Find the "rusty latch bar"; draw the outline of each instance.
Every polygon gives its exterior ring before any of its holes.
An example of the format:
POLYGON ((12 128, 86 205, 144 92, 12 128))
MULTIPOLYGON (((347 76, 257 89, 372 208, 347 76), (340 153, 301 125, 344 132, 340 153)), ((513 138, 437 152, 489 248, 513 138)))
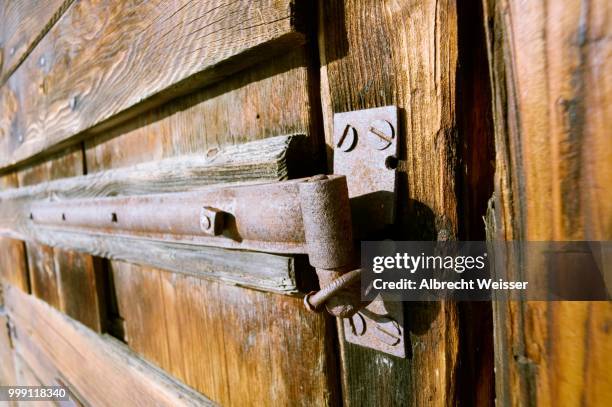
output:
MULTIPOLYGON (((76 199, 54 202, 37 202, 31 205, 30 221, 41 227, 97 235, 113 235, 239 249, 244 249, 278 253, 307 253, 310 263, 316 270, 321 286, 325 286, 339 276, 356 267, 348 193, 345 176, 320 176, 267 184, 254 184, 239 186, 212 187, 190 192, 100 198, 76 199)), ((353 315, 361 305, 359 290, 327 299, 326 306, 331 314, 342 317, 353 315)))

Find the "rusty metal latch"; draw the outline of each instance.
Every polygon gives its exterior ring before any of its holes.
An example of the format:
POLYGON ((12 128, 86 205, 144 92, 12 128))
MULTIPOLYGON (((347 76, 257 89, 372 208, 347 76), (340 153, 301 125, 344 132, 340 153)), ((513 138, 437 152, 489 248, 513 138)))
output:
POLYGON ((403 312, 389 310, 381 299, 368 304, 362 302, 358 285, 360 273, 354 238, 362 238, 393 223, 395 215, 395 166, 398 140, 397 109, 391 106, 382 108, 336 114, 334 118, 334 172, 341 175, 324 175, 273 183, 253 183, 248 185, 207 187, 187 192, 36 202, 30 206, 29 220, 38 227, 96 235, 117 235, 134 238, 277 253, 303 253, 308 255, 310 264, 316 269, 321 291, 305 296, 305 304, 310 310, 319 311, 325 308, 334 316, 346 318, 343 325, 346 339, 350 342, 377 349, 401 357, 405 356, 403 336, 403 312))
MULTIPOLYGON (((35 202, 30 209, 30 221, 41 227, 98 235, 109 234, 137 238, 279 253, 306 253, 310 263, 316 270, 321 286, 325 287, 341 275, 357 267, 352 228, 352 220, 345 176, 319 176, 268 184, 256 184, 228 187, 216 187, 188 192, 101 198, 75 199, 53 202, 35 202)), ((326 307, 331 314, 340 317, 350 317, 361 307, 359 289, 326 299, 326 307)))

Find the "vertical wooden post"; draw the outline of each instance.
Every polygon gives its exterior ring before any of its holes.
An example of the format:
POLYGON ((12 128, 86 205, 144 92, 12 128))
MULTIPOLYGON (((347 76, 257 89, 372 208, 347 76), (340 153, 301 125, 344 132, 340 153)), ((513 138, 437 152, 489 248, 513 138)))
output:
MULTIPOLYGON (((505 240, 611 240, 612 234, 612 176, 612 140, 610 136, 611 104, 612 49, 609 2, 604 0, 586 1, 545 1, 483 0, 492 83, 496 147, 495 208, 496 239, 505 240)), ((609 327, 612 316, 612 305, 608 302, 528 302, 522 303, 497 304, 495 309, 497 405, 608 405, 612 403, 612 380, 608 370, 612 362, 612 334, 609 327)))
MULTIPOLYGON (((457 13, 454 1, 404 1, 350 0, 348 1, 320 1, 319 37, 323 107, 328 145, 331 146, 332 113, 397 104, 400 110, 400 131, 406 136, 400 147, 400 174, 398 239, 415 240, 455 239, 458 234, 457 200, 456 195, 457 136, 455 103, 457 58, 457 13)), ((423 304, 408 304, 409 354, 408 359, 399 359, 341 341, 341 358, 345 405, 451 405, 455 403, 459 339, 457 305, 449 302, 423 304)))

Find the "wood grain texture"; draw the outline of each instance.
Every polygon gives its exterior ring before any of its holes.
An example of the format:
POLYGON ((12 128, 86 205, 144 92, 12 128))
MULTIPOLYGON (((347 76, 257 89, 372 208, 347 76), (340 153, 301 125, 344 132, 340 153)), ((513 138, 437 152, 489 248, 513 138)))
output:
POLYGON ((23 359, 30 363, 38 364, 37 359, 39 354, 43 354, 73 389, 87 401, 97 405, 117 404, 122 405, 211 405, 210 401, 191 389, 171 378, 138 357, 115 339, 99 335, 55 310, 40 300, 9 287, 7 291, 8 313, 17 330, 15 349, 23 359))
POLYGON ((296 261, 293 257, 264 253, 233 250, 196 245, 125 238, 118 236, 99 236, 53 230, 48 232, 40 231, 36 235, 37 240, 49 246, 73 250, 112 260, 126 261, 142 265, 160 268, 174 272, 246 287, 288 295, 295 295, 298 291, 298 281, 296 261))
MULTIPOLYGON (((612 236, 612 168, 612 140, 608 126, 611 121, 612 43, 610 39, 610 3, 605 1, 528 2, 485 0, 484 4, 492 84, 496 143, 495 214, 495 238, 502 240, 610 240, 612 236)), ((608 302, 527 302, 518 304, 498 304, 495 308, 497 395, 499 405, 537 404, 542 405, 609 405, 612 401, 612 385, 608 371, 612 363, 612 341, 609 327, 612 320, 612 305, 608 302)), ((529 266, 519 262, 508 265, 508 273, 529 266)))
MULTIPOLYGON (((16 383, 21 386, 39 386, 43 385, 42 381, 41 381, 30 367, 19 355, 15 354, 15 360, 14 358, 16 373, 16 383)), ((43 405, 48 406, 54 405, 49 402, 43 402, 43 405)))
POLYGON ((2 256, 0 260, 0 275, 4 281, 8 282, 20 288, 25 292, 29 292, 30 287, 25 250, 25 243, 22 241, 6 238, 0 238, 0 252, 2 256))
MULTIPOLYGON (((40 374, 45 372, 37 371, 32 367, 21 357, 15 352, 14 358, 16 373, 16 384, 20 386, 44 386, 45 384, 44 380, 39 377, 40 374)), ((45 407, 53 407, 57 405, 55 402, 49 401, 37 401, 36 404, 45 407)), ((26 402, 19 402, 12 404, 9 403, 9 406, 15 405, 16 406, 20 406, 26 404, 26 402)))
MULTIPOLYGON (((221 149, 211 149, 206 156, 196 155, 187 155, 156 161, 149 161, 127 167, 100 171, 83 176, 67 177, 34 184, 30 181, 32 169, 21 171, 21 179, 27 179, 22 188, 10 189, 0 192, 1 202, 18 201, 21 206, 27 201, 40 200, 56 200, 82 198, 94 198, 151 194, 186 191, 214 184, 226 184, 255 181, 279 181, 288 179, 290 175, 288 157, 301 152, 302 136, 279 136, 234 146, 227 146, 221 149)), ((5 224, 10 224, 9 217, 4 215, 5 224)), ((47 161, 44 165, 48 165, 53 161, 47 161)), ((37 166, 35 170, 40 170, 42 166, 37 166)))
POLYGON ((0 20, 2 24, 0 28, 0 86, 5 83, 7 79, 34 48, 57 21, 74 0, 53 0, 47 1, 43 4, 36 0, 20 0, 16 1, 4 1, 0 6, 0 20))
MULTIPOLYGON (((320 1, 319 38, 323 108, 328 146, 332 141, 332 113, 390 105, 399 106, 399 130, 406 139, 400 143, 400 166, 398 204, 399 214, 398 240, 442 240, 458 238, 458 224, 456 190, 457 144, 456 126, 457 14, 454 2, 418 1, 320 1)), ((408 337, 408 359, 399 359, 346 343, 342 344, 342 359, 344 400, 346 405, 451 405, 455 403, 458 344, 458 313, 455 303, 410 304, 406 309, 408 337)))
MULTIPOLYGON (((36 243, 36 239, 28 238, 26 245, 32 294, 64 312, 95 330, 101 333, 104 323, 103 313, 104 307, 102 302, 99 273, 91 256, 53 247, 42 242, 36 243)), ((28 167, 18 172, 19 182, 26 190, 32 184, 38 184, 60 178, 83 174, 83 152, 81 148, 73 148, 42 162, 28 167)), ((27 211, 27 201, 19 200, 14 202, 14 211, 27 211)), ((4 208, 5 215, 12 211, 4 208)), ((16 223, 25 224, 24 219, 16 223)), ((13 212, 13 217, 17 216, 17 212, 13 212)), ((29 198, 27 194, 22 196, 29 198)))
MULTIPOLYGON (((69 399, 68 401, 63 401, 69 406, 80 406, 84 405, 83 401, 75 393, 74 389, 70 389, 70 384, 65 380, 61 372, 56 369, 50 361, 49 357, 37 349, 35 355, 22 355, 15 350, 13 353, 16 367, 18 373, 16 382, 22 385, 51 386, 61 386, 66 389, 69 399)), ((57 403, 52 401, 42 401, 43 405, 48 406, 57 406, 57 403)), ((25 404, 22 401, 19 405, 25 404)), ((40 403, 37 400, 36 404, 40 403)))
POLYGON ((236 1, 226 0, 203 2, 188 0, 168 2, 162 1, 127 3, 117 0, 98 1, 88 0, 73 3, 63 16, 10 78, 0 92, 3 108, 0 124, 0 167, 12 165, 64 142, 73 136, 85 137, 84 132, 97 132, 200 86, 212 83, 255 63, 288 50, 303 43, 300 2, 285 0, 236 1))
POLYGON ((106 313, 101 264, 101 259, 71 250, 59 250, 54 248, 55 269, 59 270, 58 283, 59 309, 71 317, 97 332, 105 332, 106 313))
MULTIPOLYGON (((26 259, 25 244, 23 241, 0 237, 0 280, 13 284, 28 293, 30 289, 29 278, 26 259)), ((0 177, 0 193, 4 190, 17 187, 18 185, 17 173, 12 173, 0 177)), ((2 303, 2 297, 0 288, 0 306, 2 303)))
MULTIPOLYGON (((321 145, 318 139, 319 129, 316 114, 319 101, 310 99, 309 90, 315 86, 307 68, 309 63, 306 49, 301 46, 288 54, 274 59, 274 63, 264 62, 227 80, 175 100, 150 111, 133 120, 109 130, 86 141, 86 155, 89 173, 178 156, 209 155, 225 148, 252 141, 290 134, 308 134, 304 149, 309 147, 313 150, 298 151, 287 159, 293 177, 312 174, 313 168, 317 162, 317 147, 321 145)), ((263 151, 259 151, 263 158, 268 155, 263 151)), ((250 159, 257 159, 254 153, 250 159)))
POLYGON ((130 347, 156 364, 223 405, 328 405, 333 402, 333 390, 328 388, 329 375, 333 373, 333 360, 328 357, 326 349, 326 335, 332 322, 328 317, 309 313, 304 309, 300 299, 263 293, 211 282, 188 276, 113 261, 113 270, 119 303, 119 312, 126 322, 127 342, 130 347))
POLYGON ((8 324, 9 319, 3 306, 0 310, 0 386, 14 385, 16 384, 15 369, 13 358, 13 346, 8 324))

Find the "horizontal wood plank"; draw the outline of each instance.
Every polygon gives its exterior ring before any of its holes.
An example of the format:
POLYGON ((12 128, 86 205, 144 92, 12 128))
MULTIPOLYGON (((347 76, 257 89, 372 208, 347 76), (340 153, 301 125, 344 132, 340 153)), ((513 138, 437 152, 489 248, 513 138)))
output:
MULTIPOLYGON (((10 201, 52 199, 94 198, 187 191, 196 188, 210 185, 254 181, 274 181, 287 180, 289 176, 287 157, 302 147, 301 141, 302 135, 289 135, 269 138, 209 151, 206 155, 178 156, 158 161, 148 162, 128 167, 103 171, 77 177, 64 178, 20 188, 11 188, 0 192, 0 203, 4 204, 10 201)), ((7 223, 5 215, 0 217, 3 221, 0 225, 7 223)))
POLYGON ((186 383, 224 406, 262 405, 267 406, 337 406, 338 389, 335 385, 336 374, 335 369, 336 359, 330 342, 335 320, 325 313, 314 314, 306 310, 301 299, 261 292, 146 267, 114 262, 112 267, 120 314, 125 321, 127 343, 133 350, 186 383))
POLYGON ((74 0, 46 0, 43 5, 39 0, 20 0, 18 1, 3 1, 0 5, 0 48, 0 85, 4 84, 7 79, 34 48, 74 0))
POLYGON ((288 159, 293 172, 303 170, 296 177, 310 175, 307 169, 315 166, 322 151, 319 138, 321 131, 311 118, 317 111, 317 100, 310 98, 310 88, 318 86, 310 77, 307 47, 302 46, 285 55, 258 64, 218 83, 173 100, 85 141, 86 160, 88 173, 96 172, 179 156, 192 155, 204 155, 217 149, 285 134, 309 134, 305 143, 312 151, 298 151, 295 157, 288 159))
POLYGON ((166 405, 170 406, 187 405, 214 405, 210 401, 200 394, 177 381, 143 360, 114 338, 99 335, 55 310, 43 302, 10 286, 7 289, 7 306, 10 319, 14 322, 17 334, 14 343, 16 351, 30 364, 36 361, 42 353, 61 374, 68 386, 90 403, 94 405, 166 405))
POLYGON ((291 294, 297 291, 293 258, 268 254, 225 250, 194 245, 135 239, 110 235, 96 236, 73 232, 53 231, 35 227, 28 219, 31 204, 37 201, 92 197, 101 197, 182 191, 210 184, 256 181, 274 181, 288 178, 287 156, 295 154, 293 150, 301 148, 302 136, 281 136, 229 147, 214 152, 210 157, 177 157, 150 163, 100 172, 85 176, 61 179, 22 188, 17 188, 0 193, 0 234, 25 240, 38 242, 48 246, 80 251, 111 259, 131 262, 269 291, 291 294))
POLYGON ((0 92, 0 103, 3 107, 0 119, 0 167, 11 166, 46 150, 59 148, 75 135, 79 138, 98 132, 193 89, 219 80, 246 67, 296 47, 304 42, 300 8, 291 0, 230 1, 224 0, 201 2, 190 0, 172 2, 156 1, 135 4, 114 0, 100 1, 86 0, 73 3, 63 16, 10 78, 0 92))
POLYGON ((80 251, 113 260, 117 260, 155 267, 175 272, 209 279, 220 280, 227 283, 285 294, 293 294, 297 292, 297 284, 295 274, 295 262, 292 257, 272 254, 223 249, 189 244, 133 239, 107 235, 99 237, 80 233, 69 233, 56 230, 52 231, 42 231, 36 234, 36 239, 46 245, 80 251))

